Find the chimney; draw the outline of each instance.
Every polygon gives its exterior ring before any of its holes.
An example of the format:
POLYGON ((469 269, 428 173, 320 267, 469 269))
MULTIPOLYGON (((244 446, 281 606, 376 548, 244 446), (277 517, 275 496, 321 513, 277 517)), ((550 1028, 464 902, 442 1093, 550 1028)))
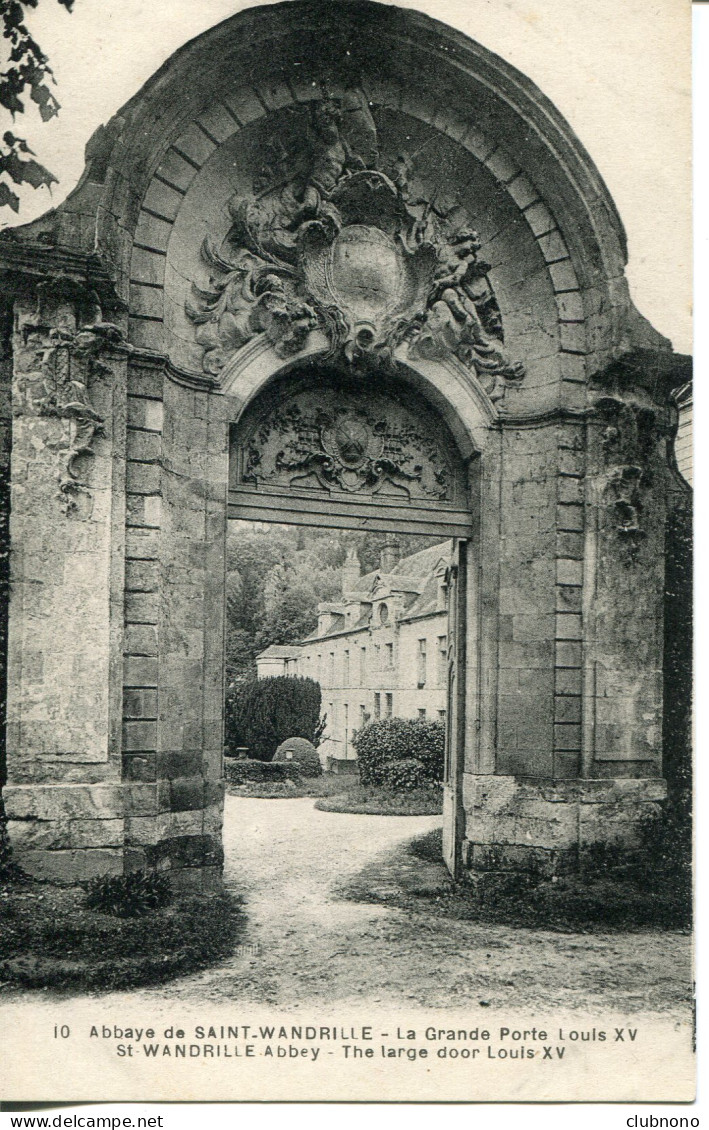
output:
POLYGON ((395 538, 381 546, 380 555, 380 571, 383 573, 392 573, 399 562, 401 557, 401 548, 399 543, 395 538))
POLYGON ((342 595, 345 598, 356 589, 358 583, 361 575, 361 570, 360 563, 355 546, 351 545, 347 551, 346 559, 342 567, 341 573, 342 583, 342 595))

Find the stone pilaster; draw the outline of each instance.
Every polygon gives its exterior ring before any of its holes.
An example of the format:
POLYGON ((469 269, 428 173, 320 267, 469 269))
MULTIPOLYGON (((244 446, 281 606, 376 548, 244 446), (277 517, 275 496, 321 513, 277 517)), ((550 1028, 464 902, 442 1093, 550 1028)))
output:
POLYGON ((83 328, 79 302, 48 298, 16 304, 14 329, 13 422, 7 740, 7 784, 3 792, 11 837, 19 863, 36 875, 69 880, 122 869, 123 833, 119 708, 116 688, 122 628, 122 574, 115 561, 123 555, 125 352, 116 328, 102 323, 83 328))
POLYGON ((126 785, 126 866, 149 866, 170 871, 174 885, 184 887, 215 885, 221 873, 223 702, 227 456, 228 431, 222 397, 188 388, 164 378, 158 367, 134 364, 130 378, 126 531, 126 620, 123 739, 123 768, 126 785))

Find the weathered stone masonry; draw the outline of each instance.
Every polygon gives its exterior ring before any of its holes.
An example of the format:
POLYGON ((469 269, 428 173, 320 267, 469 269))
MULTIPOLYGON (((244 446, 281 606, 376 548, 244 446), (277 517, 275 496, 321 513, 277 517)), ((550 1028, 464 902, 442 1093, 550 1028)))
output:
POLYGON ((294 2, 242 12, 181 49, 87 146, 87 172, 76 190, 55 212, 0 239, 5 338, 3 386, 13 397, 6 805, 18 858, 37 874, 68 878, 143 866, 169 868, 177 885, 214 884, 221 868, 223 658, 226 513, 348 515, 353 522, 387 514, 400 528, 464 535, 466 625, 458 683, 464 710, 447 795, 453 868, 570 867, 590 842, 633 839, 638 822, 664 797, 663 736, 668 628, 664 621, 665 554, 689 497, 670 456, 676 413, 670 392, 688 380, 689 367, 632 307, 624 276, 626 249, 622 224, 592 160, 543 94, 506 63, 442 24, 386 4, 294 2), (467 495, 406 490, 420 476, 411 442, 383 431, 346 393, 353 388, 411 389, 438 420, 468 478, 467 495), (275 389, 294 393, 317 378, 342 397, 328 419, 300 421, 302 439, 282 457, 296 484, 272 485, 235 463, 243 430, 275 389))

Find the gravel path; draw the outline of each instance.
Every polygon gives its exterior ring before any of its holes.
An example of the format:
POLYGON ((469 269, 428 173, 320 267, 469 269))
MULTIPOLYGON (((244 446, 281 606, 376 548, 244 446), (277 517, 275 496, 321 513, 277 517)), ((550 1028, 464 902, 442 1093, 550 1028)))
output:
MULTIPOLYGON (((435 917, 427 908, 412 916, 391 907, 338 900, 333 888, 379 858, 390 856, 381 873, 398 868, 396 849, 405 842, 440 825, 440 817, 387 817, 317 812, 311 799, 267 800, 227 797, 225 828, 226 882, 246 897, 248 944, 226 963, 140 995, 145 999, 196 1001, 250 1001, 298 1009, 340 1002, 444 1008, 485 1005, 494 1009, 519 1008, 655 1012, 686 1019, 691 977, 690 939, 684 935, 650 932, 630 934, 568 934, 476 924, 435 917)), ((432 869, 421 863, 421 879, 425 883, 432 869)))

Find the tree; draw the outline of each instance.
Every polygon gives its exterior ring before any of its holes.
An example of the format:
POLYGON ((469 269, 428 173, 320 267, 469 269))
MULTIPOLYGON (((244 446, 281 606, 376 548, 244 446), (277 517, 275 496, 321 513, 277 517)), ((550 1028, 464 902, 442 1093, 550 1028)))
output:
MULTIPOLYGON (((55 81, 47 57, 29 31, 24 21, 27 10, 37 8, 38 0, 4 0, 0 5, 4 36, 10 46, 9 65, 0 75, 0 104, 10 111, 14 121, 17 114, 25 112, 27 91, 31 100, 35 103, 43 121, 48 121, 58 113, 60 105, 50 87, 55 81)), ((10 207, 15 213, 19 211, 20 200, 10 183, 17 185, 28 184, 35 188, 57 183, 57 178, 34 159, 33 153, 24 139, 9 131, 4 132, 0 146, 0 207, 10 207)), ((72 11, 74 0, 57 0, 68 12, 72 11)))
POLYGON ((279 676, 239 683, 229 691, 226 704, 226 745, 233 752, 238 748, 247 748, 251 758, 270 762, 281 743, 292 737, 305 738, 315 746, 319 743, 324 726, 320 717, 321 693, 319 684, 310 678, 279 676))

